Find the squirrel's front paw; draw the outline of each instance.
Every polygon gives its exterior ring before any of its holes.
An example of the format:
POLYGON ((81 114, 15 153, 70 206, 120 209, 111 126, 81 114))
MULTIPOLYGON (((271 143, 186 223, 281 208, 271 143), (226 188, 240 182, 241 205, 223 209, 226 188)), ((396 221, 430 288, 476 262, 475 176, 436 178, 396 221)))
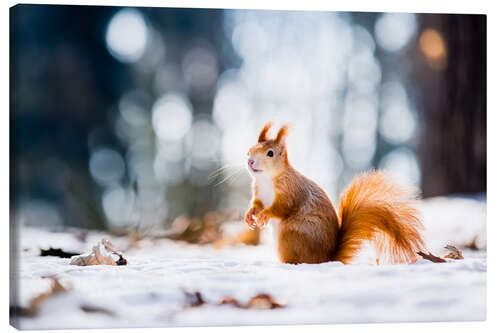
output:
POLYGON ((257 219, 256 223, 259 228, 262 228, 266 226, 269 222, 270 216, 262 212, 259 212, 261 213, 257 214, 256 219, 257 219))
POLYGON ((255 215, 257 211, 256 212, 256 208, 251 208, 246 212, 245 217, 245 221, 249 227, 250 229, 254 229, 256 225, 255 215))

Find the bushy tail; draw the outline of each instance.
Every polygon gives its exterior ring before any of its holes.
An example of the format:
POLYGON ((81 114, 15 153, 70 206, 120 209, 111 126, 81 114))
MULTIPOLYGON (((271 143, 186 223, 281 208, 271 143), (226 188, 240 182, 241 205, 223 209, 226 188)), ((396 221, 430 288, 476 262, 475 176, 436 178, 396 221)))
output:
POLYGON ((341 196, 339 208, 340 228, 337 240, 337 248, 334 260, 341 261, 346 264, 352 261, 365 241, 371 241, 380 258, 388 260, 392 263, 408 263, 416 261, 417 257, 416 252, 425 248, 425 246, 419 230, 424 228, 417 215, 418 211, 413 207, 415 192, 401 187, 389 180, 383 172, 373 171, 368 173, 364 173, 354 180, 341 196))

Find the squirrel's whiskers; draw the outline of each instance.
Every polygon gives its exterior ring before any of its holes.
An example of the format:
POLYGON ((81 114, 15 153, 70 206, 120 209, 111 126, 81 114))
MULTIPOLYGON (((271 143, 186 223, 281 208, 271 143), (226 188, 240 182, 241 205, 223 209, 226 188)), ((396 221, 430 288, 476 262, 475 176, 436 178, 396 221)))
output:
POLYGON ((245 170, 244 166, 240 165, 226 165, 217 169, 209 175, 209 182, 215 182, 214 186, 217 186, 229 181, 230 185, 238 176, 240 176, 245 170), (223 179, 216 182, 216 178, 217 179, 222 176, 224 178, 223 179))

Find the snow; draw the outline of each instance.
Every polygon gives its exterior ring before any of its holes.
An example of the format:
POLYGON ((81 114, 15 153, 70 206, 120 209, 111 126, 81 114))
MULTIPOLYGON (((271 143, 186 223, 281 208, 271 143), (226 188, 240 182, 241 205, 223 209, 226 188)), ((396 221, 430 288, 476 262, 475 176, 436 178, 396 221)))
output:
POLYGON ((104 233, 90 232, 85 242, 80 241, 70 232, 58 232, 26 227, 20 228, 18 269, 17 276, 19 283, 18 294, 19 304, 25 306, 35 296, 49 289, 50 281, 40 277, 53 274, 71 290, 58 295, 43 303, 37 316, 30 318, 19 318, 18 327, 24 329, 48 329, 238 325, 440 321, 467 321, 486 320, 486 260, 485 241, 486 205, 485 198, 442 197, 424 201, 421 206, 423 221, 427 228, 425 237, 431 251, 437 255, 445 254, 444 245, 449 244, 460 246, 469 243, 477 236, 480 251, 463 250, 464 260, 450 260, 446 263, 438 264, 423 260, 411 265, 377 265, 369 250, 354 264, 349 265, 333 262, 316 265, 291 265, 279 263, 273 248, 272 235, 266 234, 264 244, 256 247, 241 245, 218 250, 209 245, 201 246, 166 240, 143 240, 138 248, 129 248, 128 238, 110 237, 104 233), (120 250, 124 250, 128 264, 124 266, 69 266, 70 259, 39 256, 39 248, 60 247, 68 251, 87 252, 104 236, 109 238, 120 250), (259 293, 267 293, 286 306, 282 309, 264 310, 252 310, 216 305, 223 297, 233 297, 243 303, 259 293), (185 308, 186 300, 183 291, 200 291, 208 304, 194 308, 185 308), (114 312, 115 316, 99 313, 87 313, 79 309, 81 305, 97 306, 114 312))

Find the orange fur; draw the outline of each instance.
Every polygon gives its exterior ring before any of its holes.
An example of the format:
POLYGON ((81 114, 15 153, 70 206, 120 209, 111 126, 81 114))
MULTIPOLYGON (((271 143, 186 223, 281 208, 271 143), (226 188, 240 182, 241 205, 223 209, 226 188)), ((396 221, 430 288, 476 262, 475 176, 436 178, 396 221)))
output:
POLYGON ((413 262, 416 258, 416 252, 425 247, 419 231, 422 226, 412 205, 412 193, 393 183, 381 172, 364 173, 354 180, 341 197, 338 216, 328 196, 320 186, 297 171, 289 163, 284 139, 288 133, 288 126, 281 127, 275 139, 269 139, 266 135, 272 123, 267 123, 259 135, 258 143, 249 150, 249 158, 253 163, 249 170, 254 179, 251 206, 245 216, 245 221, 252 227, 256 226, 263 227, 272 219, 278 219, 277 229, 278 249, 280 260, 287 263, 318 263, 335 260, 350 263, 357 254, 365 241, 372 242, 378 254, 394 263, 413 262))
POLYGON ((271 122, 269 122, 265 124, 261 131, 259 135, 258 142, 263 142, 267 140, 267 133, 270 128, 271 127, 273 123, 271 122))
POLYGON ((388 259, 391 263, 403 263, 413 262, 417 260, 416 252, 424 248, 424 243, 419 231, 423 226, 417 216, 418 212, 413 206, 415 196, 412 190, 403 188, 388 180, 384 173, 375 171, 368 173, 363 173, 353 181, 341 197, 339 206, 340 220, 339 240, 334 259, 348 264, 355 257, 364 241, 370 241, 375 245, 375 249, 380 257, 388 259))
POLYGON ((288 136, 290 129, 290 125, 283 125, 279 130, 274 141, 278 144, 284 144, 283 138, 284 139, 288 136))

